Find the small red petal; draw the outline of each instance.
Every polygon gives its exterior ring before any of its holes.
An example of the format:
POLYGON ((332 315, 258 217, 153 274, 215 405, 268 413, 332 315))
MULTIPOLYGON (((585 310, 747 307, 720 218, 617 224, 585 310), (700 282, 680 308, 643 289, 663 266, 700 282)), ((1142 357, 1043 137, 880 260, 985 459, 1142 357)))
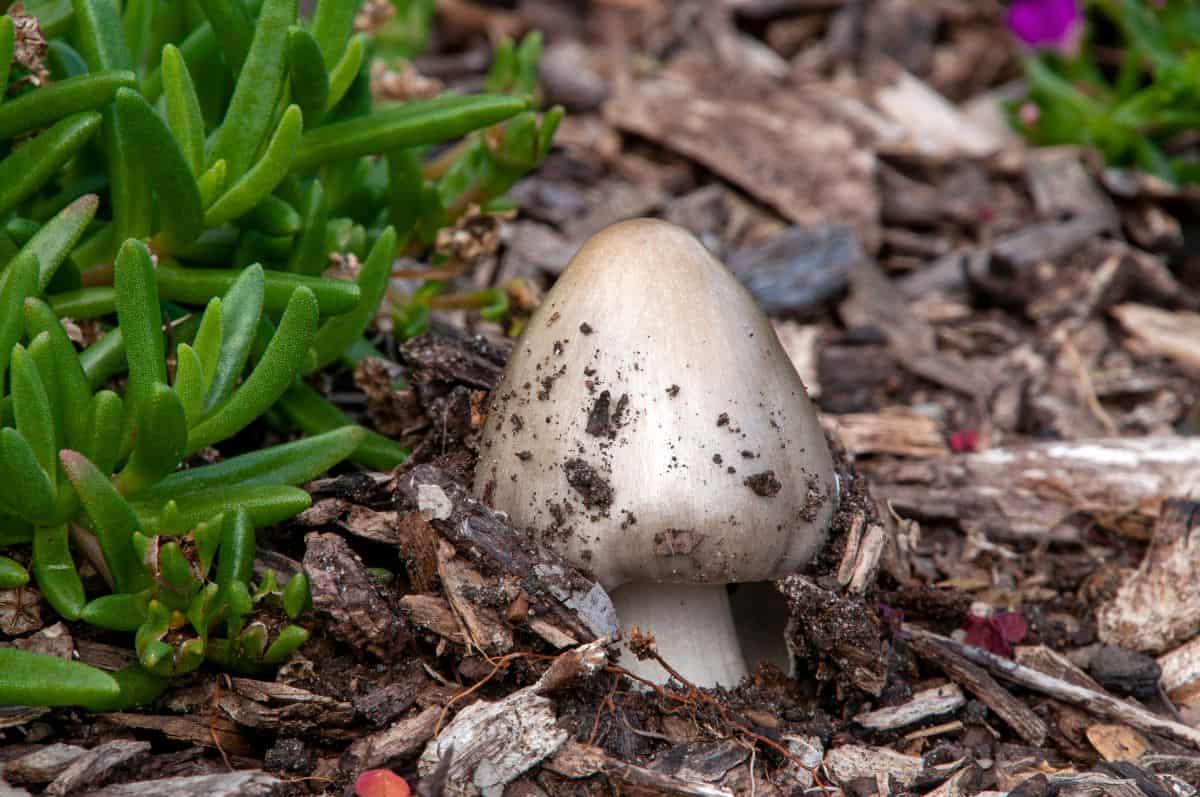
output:
POLYGON ((355 792, 358 797, 411 797, 411 792, 406 780, 388 770, 382 769, 364 771, 355 781, 355 792))
POLYGON ((1008 611, 1002 611, 997 613, 994 619, 996 626, 1008 643, 1019 643, 1024 639, 1028 631, 1028 623, 1021 613, 1008 611))
POLYGON ((952 433, 949 439, 949 444, 952 451, 956 453, 965 453, 977 451, 979 434, 977 430, 973 429, 968 429, 952 433))

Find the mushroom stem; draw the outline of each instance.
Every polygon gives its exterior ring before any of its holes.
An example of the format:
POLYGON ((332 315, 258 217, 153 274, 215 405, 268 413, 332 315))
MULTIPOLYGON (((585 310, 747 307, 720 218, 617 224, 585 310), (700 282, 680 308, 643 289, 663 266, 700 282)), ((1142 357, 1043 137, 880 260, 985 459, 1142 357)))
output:
MULTIPOLYGON (((658 653, 671 667, 696 686, 707 687, 717 686, 734 687, 747 673, 733 619, 725 585, 635 582, 623 585, 609 593, 625 633, 635 626, 643 633, 654 634, 658 653)), ((654 660, 639 661, 631 652, 621 658, 621 665, 635 675, 657 684, 664 684, 669 678, 668 673, 654 660)))

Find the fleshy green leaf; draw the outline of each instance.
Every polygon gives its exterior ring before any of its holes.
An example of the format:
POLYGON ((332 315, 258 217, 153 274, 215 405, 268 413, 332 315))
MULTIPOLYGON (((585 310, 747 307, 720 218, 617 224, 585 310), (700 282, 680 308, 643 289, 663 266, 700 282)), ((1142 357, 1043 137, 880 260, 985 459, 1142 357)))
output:
MULTIPOLYGON (((277 314, 285 309, 293 292, 301 286, 309 290, 318 298, 322 315, 328 316, 348 312, 360 302, 361 292, 354 282, 308 277, 287 272, 264 270, 264 309, 277 314)), ((160 293, 164 298, 185 304, 195 305, 205 303, 211 296, 224 294, 243 275, 244 269, 188 268, 164 259, 159 265, 157 272, 160 293)), ((226 300, 223 312, 226 324, 240 315, 226 300)))
POLYGON ((248 170, 265 137, 284 83, 286 60, 287 27, 296 19, 296 0, 265 0, 256 24, 250 49, 240 73, 222 125, 216 136, 209 162, 226 159, 230 178, 237 180, 248 170))
POLYGON ((0 648, 0 704, 24 706, 81 706, 86 708, 101 705, 118 697, 121 691, 115 679, 103 671, 88 665, 43 654, 12 648, 0 648))
POLYGON ((71 555, 67 525, 38 526, 35 532, 33 547, 32 568, 39 591, 60 616, 69 621, 77 620, 80 616, 86 601, 82 583, 71 555))
POLYGON ((358 0, 319 0, 316 5, 312 26, 313 34, 317 42, 326 67, 331 69, 341 55, 353 29, 353 24, 358 4, 358 0))
POLYGON ((323 114, 329 97, 330 87, 329 76, 317 41, 313 34, 301 27, 293 25, 288 30, 288 65, 293 99, 300 108, 305 119, 309 120, 310 126, 323 114))
POLYGON ((173 387, 182 405, 187 430, 200 421, 204 399, 207 390, 204 367, 199 356, 189 344, 180 344, 176 351, 176 369, 173 387))
POLYGON ((87 378, 79 362, 74 347, 53 310, 41 300, 30 298, 25 301, 24 310, 27 332, 33 338, 45 333, 51 343, 63 414, 63 438, 68 446, 82 446, 88 435, 88 416, 91 391, 87 378))
POLYGON ((198 97, 187 66, 178 48, 169 44, 163 48, 161 69, 167 122, 193 174, 199 177, 204 169, 204 148, 205 136, 204 123, 198 97))
POLYGON ((128 71, 109 71, 84 75, 49 84, 38 90, 26 93, 0 106, 0 138, 12 138, 26 132, 45 126, 73 113, 97 109, 107 103, 120 87, 134 87, 137 81, 135 73, 128 71))
POLYGON ((141 529, 141 525, 130 504, 120 494, 107 476, 81 454, 70 450, 60 452, 62 465, 86 512, 112 577, 117 592, 135 592, 146 586, 148 578, 132 542, 133 534, 141 529))
POLYGON ((217 407, 205 420, 192 429, 188 437, 188 451, 192 452, 237 433, 269 408, 296 378, 307 356, 307 349, 315 335, 319 312, 317 299, 309 289, 302 287, 295 289, 281 320, 278 331, 269 343, 265 352, 252 372, 228 400, 217 407))
POLYGON ((38 232, 23 246, 22 252, 36 257, 40 265, 38 280, 38 291, 45 291, 59 267, 66 259, 92 221, 99 206, 99 198, 92 193, 75 200, 39 228, 38 232))
MULTIPOLYGON (((291 518, 311 505, 311 498, 305 490, 291 485, 255 485, 214 488, 184 495, 175 500, 178 513, 177 522, 187 527, 206 521, 226 511, 232 506, 244 506, 254 527, 267 526, 291 518)), ((160 528, 163 512, 162 502, 158 501, 134 501, 132 505, 146 528, 160 528)))
POLYGON ((188 429, 183 403, 175 391, 163 384, 155 384, 139 412, 136 441, 128 462, 118 477, 117 488, 126 495, 135 495, 175 470, 182 458, 187 441, 188 429))
POLYGON ((141 498, 164 500, 228 484, 249 485, 299 485, 311 480, 351 455, 365 438, 367 431, 357 426, 344 426, 327 432, 310 436, 291 442, 242 454, 219 462, 179 471, 164 478, 146 492, 141 498))
POLYGON ((204 228, 204 210, 200 191, 187 158, 166 123, 136 91, 122 88, 117 91, 115 101, 118 114, 141 157, 148 179, 156 194, 160 210, 159 216, 167 240, 172 243, 186 243, 195 239, 204 228))
POLYGON ((378 111, 366 116, 319 127, 304 134, 291 166, 294 171, 304 171, 324 163, 404 148, 426 145, 461 136, 471 131, 497 123, 527 109, 527 100, 506 96, 486 95, 440 97, 435 99, 409 102, 399 107, 378 111))
POLYGON ((139 415, 154 385, 166 383, 165 346, 162 331, 162 319, 156 284, 155 268, 145 245, 135 240, 127 240, 119 251, 114 268, 114 279, 118 319, 123 335, 129 378, 126 395, 128 435, 139 425, 139 415))
POLYGON ((53 486, 56 482, 57 466, 57 450, 53 411, 47 390, 32 357, 24 347, 19 344, 13 348, 11 364, 11 391, 16 430, 34 454, 38 464, 53 486))
POLYGON ((99 129, 101 122, 100 113, 84 112, 64 118, 0 162, 0 217, 5 216, 54 177, 65 163, 78 152, 99 129))
POLYGON ((303 117, 298 106, 292 104, 285 112, 262 157, 250 168, 218 199, 206 211, 203 223, 213 228, 246 214, 276 188, 286 175, 301 139, 303 117))
POLYGON ((388 227, 381 234, 360 270, 357 281, 363 296, 356 308, 347 313, 329 318, 323 323, 314 340, 312 360, 309 364, 309 371, 325 367, 336 360, 364 331, 373 319, 389 283, 396 244, 396 233, 394 228, 388 227))
POLYGON ((27 297, 36 295, 39 266, 37 258, 30 253, 17 256, 4 271, 0 272, 0 384, 2 384, 9 365, 13 346, 21 337, 23 326, 22 308, 27 297))

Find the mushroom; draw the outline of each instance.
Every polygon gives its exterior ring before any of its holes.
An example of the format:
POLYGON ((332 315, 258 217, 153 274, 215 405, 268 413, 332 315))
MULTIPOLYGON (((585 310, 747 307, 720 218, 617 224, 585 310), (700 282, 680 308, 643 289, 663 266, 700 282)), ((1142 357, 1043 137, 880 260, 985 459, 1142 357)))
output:
MULTIPOLYGON (((805 567, 822 547, 835 508, 837 487, 831 455, 807 392, 767 319, 746 289, 686 230, 655 219, 637 219, 612 225, 586 241, 548 294, 516 345, 487 415, 474 487, 476 494, 542 543, 593 574, 609 592, 625 633, 634 626, 655 637, 657 650, 680 674, 698 685, 735 685, 748 670, 725 585, 774 580, 805 567)), ((654 661, 625 663, 633 673, 662 684, 668 675, 654 661)), ((761 633, 748 646, 762 651, 761 633)))

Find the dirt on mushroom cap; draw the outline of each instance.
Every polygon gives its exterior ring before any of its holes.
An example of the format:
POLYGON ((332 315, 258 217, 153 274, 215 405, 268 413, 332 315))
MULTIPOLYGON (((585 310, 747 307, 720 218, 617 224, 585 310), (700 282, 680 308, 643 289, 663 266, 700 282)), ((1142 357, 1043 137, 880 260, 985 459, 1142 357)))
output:
POLYGON ((832 463, 812 405, 770 325, 741 285, 688 233, 664 222, 637 220, 610 227, 584 245, 531 320, 493 397, 484 431, 476 491, 518 524, 580 565, 590 567, 607 587, 631 580, 693 580, 712 583, 766 579, 804 567, 822 545, 834 502, 832 463), (673 529, 692 529, 705 540, 688 556, 661 556, 655 538, 673 529))

